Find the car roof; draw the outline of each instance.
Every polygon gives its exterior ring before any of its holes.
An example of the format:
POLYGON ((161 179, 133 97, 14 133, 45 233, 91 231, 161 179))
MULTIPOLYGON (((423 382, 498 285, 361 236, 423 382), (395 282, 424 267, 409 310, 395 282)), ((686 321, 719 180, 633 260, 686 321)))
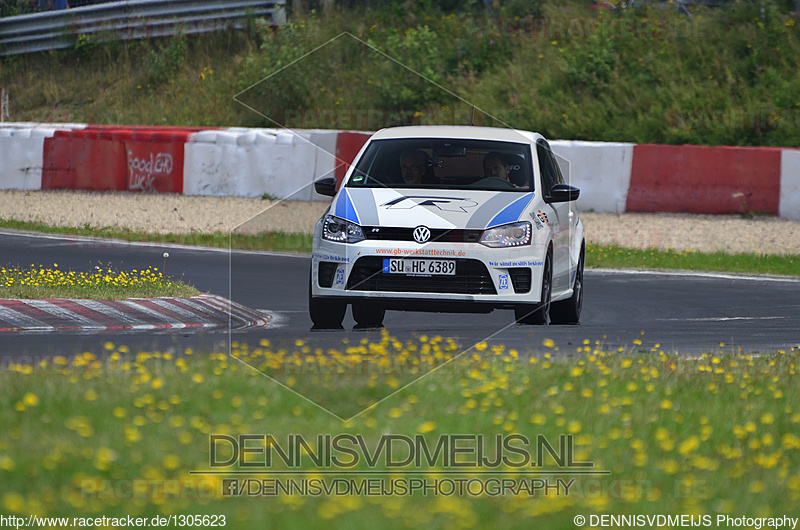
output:
POLYGON ((543 137, 538 133, 507 128, 467 126, 404 126, 383 129, 377 132, 372 136, 370 140, 387 139, 428 138, 456 138, 490 140, 504 141, 520 143, 532 143, 543 137))

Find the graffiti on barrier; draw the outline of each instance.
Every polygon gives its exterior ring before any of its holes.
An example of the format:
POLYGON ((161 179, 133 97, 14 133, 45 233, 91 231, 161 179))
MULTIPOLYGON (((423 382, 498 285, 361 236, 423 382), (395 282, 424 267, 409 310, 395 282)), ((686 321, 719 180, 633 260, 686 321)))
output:
POLYGON ((128 151, 128 162, 129 176, 128 189, 132 191, 156 191, 154 184, 157 176, 167 176, 172 172, 173 166, 173 158, 171 154, 162 152, 156 154, 150 153, 149 156, 142 158, 134 156, 133 151, 128 151))

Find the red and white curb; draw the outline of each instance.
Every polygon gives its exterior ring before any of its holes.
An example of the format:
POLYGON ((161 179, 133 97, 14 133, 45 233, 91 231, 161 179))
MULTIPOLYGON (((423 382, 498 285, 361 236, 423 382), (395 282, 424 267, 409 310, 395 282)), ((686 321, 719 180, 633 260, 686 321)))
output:
POLYGON ((54 299, 38 300, 0 299, 0 332, 52 332, 65 331, 91 333, 106 332, 184 330, 239 330, 269 326, 271 317, 216 295, 201 295, 189 298, 159 298, 116 300, 54 299))

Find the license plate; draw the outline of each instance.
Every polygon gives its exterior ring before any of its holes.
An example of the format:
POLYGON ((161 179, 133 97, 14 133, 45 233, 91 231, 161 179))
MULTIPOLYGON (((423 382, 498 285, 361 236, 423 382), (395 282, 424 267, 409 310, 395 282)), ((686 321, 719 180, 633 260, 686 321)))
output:
POLYGON ((393 274, 424 275, 456 275, 456 262, 452 260, 405 259, 393 259, 385 258, 383 261, 383 273, 393 274))

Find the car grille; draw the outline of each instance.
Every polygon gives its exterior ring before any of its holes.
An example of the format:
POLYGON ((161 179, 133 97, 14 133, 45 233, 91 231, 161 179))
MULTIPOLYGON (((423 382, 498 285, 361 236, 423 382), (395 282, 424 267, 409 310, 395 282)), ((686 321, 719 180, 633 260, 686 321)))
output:
MULTIPOLYGON (((393 227, 372 227, 368 226, 363 228, 366 239, 371 240, 396 241, 414 241, 413 232, 415 228, 393 227)), ((483 230, 447 229, 430 229, 431 235, 429 242, 478 242, 482 234, 483 230)))
POLYGON ((334 275, 337 267, 337 263, 331 262, 323 262, 325 261, 319 263, 318 280, 320 287, 329 288, 333 285, 334 275))
POLYGON ((456 294, 496 294, 495 288, 488 271, 481 261, 466 259, 456 259, 456 274, 452 276, 446 276, 440 275, 428 277, 418 276, 408 276, 401 274, 383 274, 383 258, 376 256, 366 256, 358 259, 354 265, 346 286, 347 290, 398 292, 449 293, 456 294))
POLYGON ((526 267, 527 268, 510 268, 509 272, 515 293, 520 294, 527 293, 531 291, 532 276, 531 269, 526 267))

